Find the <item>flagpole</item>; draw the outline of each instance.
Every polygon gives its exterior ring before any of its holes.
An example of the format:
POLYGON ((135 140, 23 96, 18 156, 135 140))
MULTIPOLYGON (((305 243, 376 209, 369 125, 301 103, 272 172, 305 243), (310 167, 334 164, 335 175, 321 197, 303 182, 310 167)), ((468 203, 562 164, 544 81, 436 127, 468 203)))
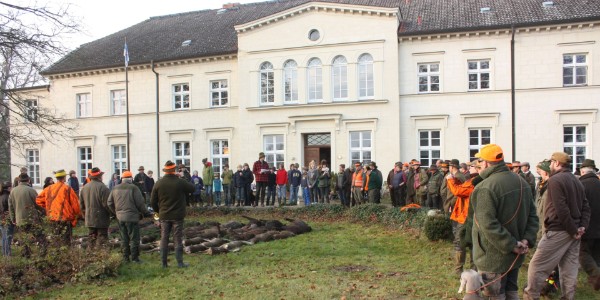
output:
POLYGON ((126 92, 126 128, 127 144, 126 149, 127 147, 127 169, 131 171, 130 158, 130 138, 129 117, 129 107, 128 86, 128 50, 127 46, 126 37, 125 38, 125 51, 124 55, 125 63, 125 77, 126 86, 125 90, 126 92))

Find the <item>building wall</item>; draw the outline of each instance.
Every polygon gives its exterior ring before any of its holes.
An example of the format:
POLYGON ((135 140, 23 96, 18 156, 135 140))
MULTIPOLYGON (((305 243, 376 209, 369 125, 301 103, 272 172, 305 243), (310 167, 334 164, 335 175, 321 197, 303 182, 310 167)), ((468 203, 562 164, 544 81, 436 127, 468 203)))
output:
POLYGON ((455 35, 400 39, 399 47, 400 73, 399 79, 401 106, 401 149, 403 161, 419 157, 419 130, 432 129, 441 131, 441 157, 445 159, 456 158, 464 162, 469 156, 469 130, 476 128, 491 128, 491 141, 502 146, 506 154, 506 161, 528 161, 533 164, 549 157, 552 152, 563 151, 563 126, 577 125, 586 126, 585 145, 587 158, 599 157, 599 139, 594 139, 593 132, 597 132, 599 124, 596 120, 600 98, 598 91, 598 68, 594 68, 594 63, 599 60, 598 28, 573 24, 572 28, 538 28, 521 29, 515 34, 516 130, 516 154, 512 155, 511 126, 511 82, 510 63, 511 35, 509 30, 455 35), (587 84, 579 86, 563 86, 563 54, 584 53, 587 59, 587 84), (469 91, 468 86, 468 60, 490 60, 490 89, 482 91, 469 91), (419 93, 417 64, 435 62, 440 64, 440 92, 430 93, 419 93))

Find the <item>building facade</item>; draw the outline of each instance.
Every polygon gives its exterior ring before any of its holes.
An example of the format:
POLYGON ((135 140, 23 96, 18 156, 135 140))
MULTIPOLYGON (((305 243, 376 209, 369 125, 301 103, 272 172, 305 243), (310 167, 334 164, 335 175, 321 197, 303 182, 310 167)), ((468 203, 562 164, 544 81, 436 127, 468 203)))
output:
MULTIPOLYGON (((68 135, 69 142, 51 143, 41 141, 27 147, 37 153, 37 177, 50 176, 53 169, 73 169, 84 175, 92 165, 117 175, 128 168, 126 111, 129 98, 129 161, 133 170, 142 165, 156 172, 167 159, 185 164, 192 170, 201 170, 201 160, 207 157, 218 172, 226 163, 232 166, 257 160, 259 151, 265 153, 270 164, 304 164, 325 159, 332 165, 374 161, 383 169, 391 168, 395 162, 418 158, 425 167, 439 158, 469 160, 483 144, 496 143, 505 148, 507 159, 537 162, 562 149, 573 154, 577 163, 600 154, 600 140, 592 137, 600 129, 596 118, 600 104, 600 72, 593 63, 600 60, 600 4, 577 9, 584 1, 516 1, 514 6, 479 7, 478 1, 304 1, 292 0, 228 6, 219 9, 156 17, 75 50, 43 73, 50 81, 50 89, 38 104, 54 106, 78 127, 68 135), (130 56, 127 91, 122 53, 126 36, 130 56), (533 14, 514 14, 527 6, 533 14), (463 11, 438 6, 461 6, 463 11), (515 146, 513 151, 513 109, 515 146)), ((30 157, 12 154, 16 165, 32 165, 30 157)))

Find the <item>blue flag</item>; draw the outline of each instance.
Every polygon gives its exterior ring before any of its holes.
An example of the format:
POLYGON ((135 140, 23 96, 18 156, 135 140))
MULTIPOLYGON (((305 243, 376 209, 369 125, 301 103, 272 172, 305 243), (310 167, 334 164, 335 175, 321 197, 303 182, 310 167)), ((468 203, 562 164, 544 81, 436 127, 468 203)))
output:
POLYGON ((128 47, 126 42, 125 41, 124 48, 124 52, 123 52, 125 64, 126 68, 128 66, 129 60, 128 47))

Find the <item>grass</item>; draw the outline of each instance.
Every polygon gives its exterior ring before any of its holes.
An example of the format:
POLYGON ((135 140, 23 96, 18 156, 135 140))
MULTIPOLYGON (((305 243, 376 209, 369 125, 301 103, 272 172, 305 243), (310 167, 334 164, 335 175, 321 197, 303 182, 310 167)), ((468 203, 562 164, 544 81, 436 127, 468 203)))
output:
MULTIPOLYGON (((285 240, 281 240, 244 247, 240 252, 216 256, 201 254, 186 255, 184 259, 192 265, 186 269, 175 268, 174 256, 170 256, 170 269, 161 269, 158 253, 143 254, 144 265, 126 264, 121 266, 117 277, 98 281, 94 284, 69 284, 40 293, 30 297, 36 299, 58 298, 63 299, 160 299, 167 298, 190 299, 211 299, 216 298, 233 299, 457 299, 458 280, 453 274, 452 247, 449 242, 430 242, 411 231, 396 229, 376 223, 366 225, 362 222, 340 220, 336 222, 322 221, 311 221, 312 232, 285 240)), ((600 299, 584 282, 586 275, 580 275, 577 299, 600 299)), ((209 220, 226 221, 233 219, 243 221, 236 215, 219 216, 213 215, 209 220)), ((521 268, 521 288, 526 277, 526 268, 521 268)), ((201 221, 208 220, 202 216, 201 221)))

